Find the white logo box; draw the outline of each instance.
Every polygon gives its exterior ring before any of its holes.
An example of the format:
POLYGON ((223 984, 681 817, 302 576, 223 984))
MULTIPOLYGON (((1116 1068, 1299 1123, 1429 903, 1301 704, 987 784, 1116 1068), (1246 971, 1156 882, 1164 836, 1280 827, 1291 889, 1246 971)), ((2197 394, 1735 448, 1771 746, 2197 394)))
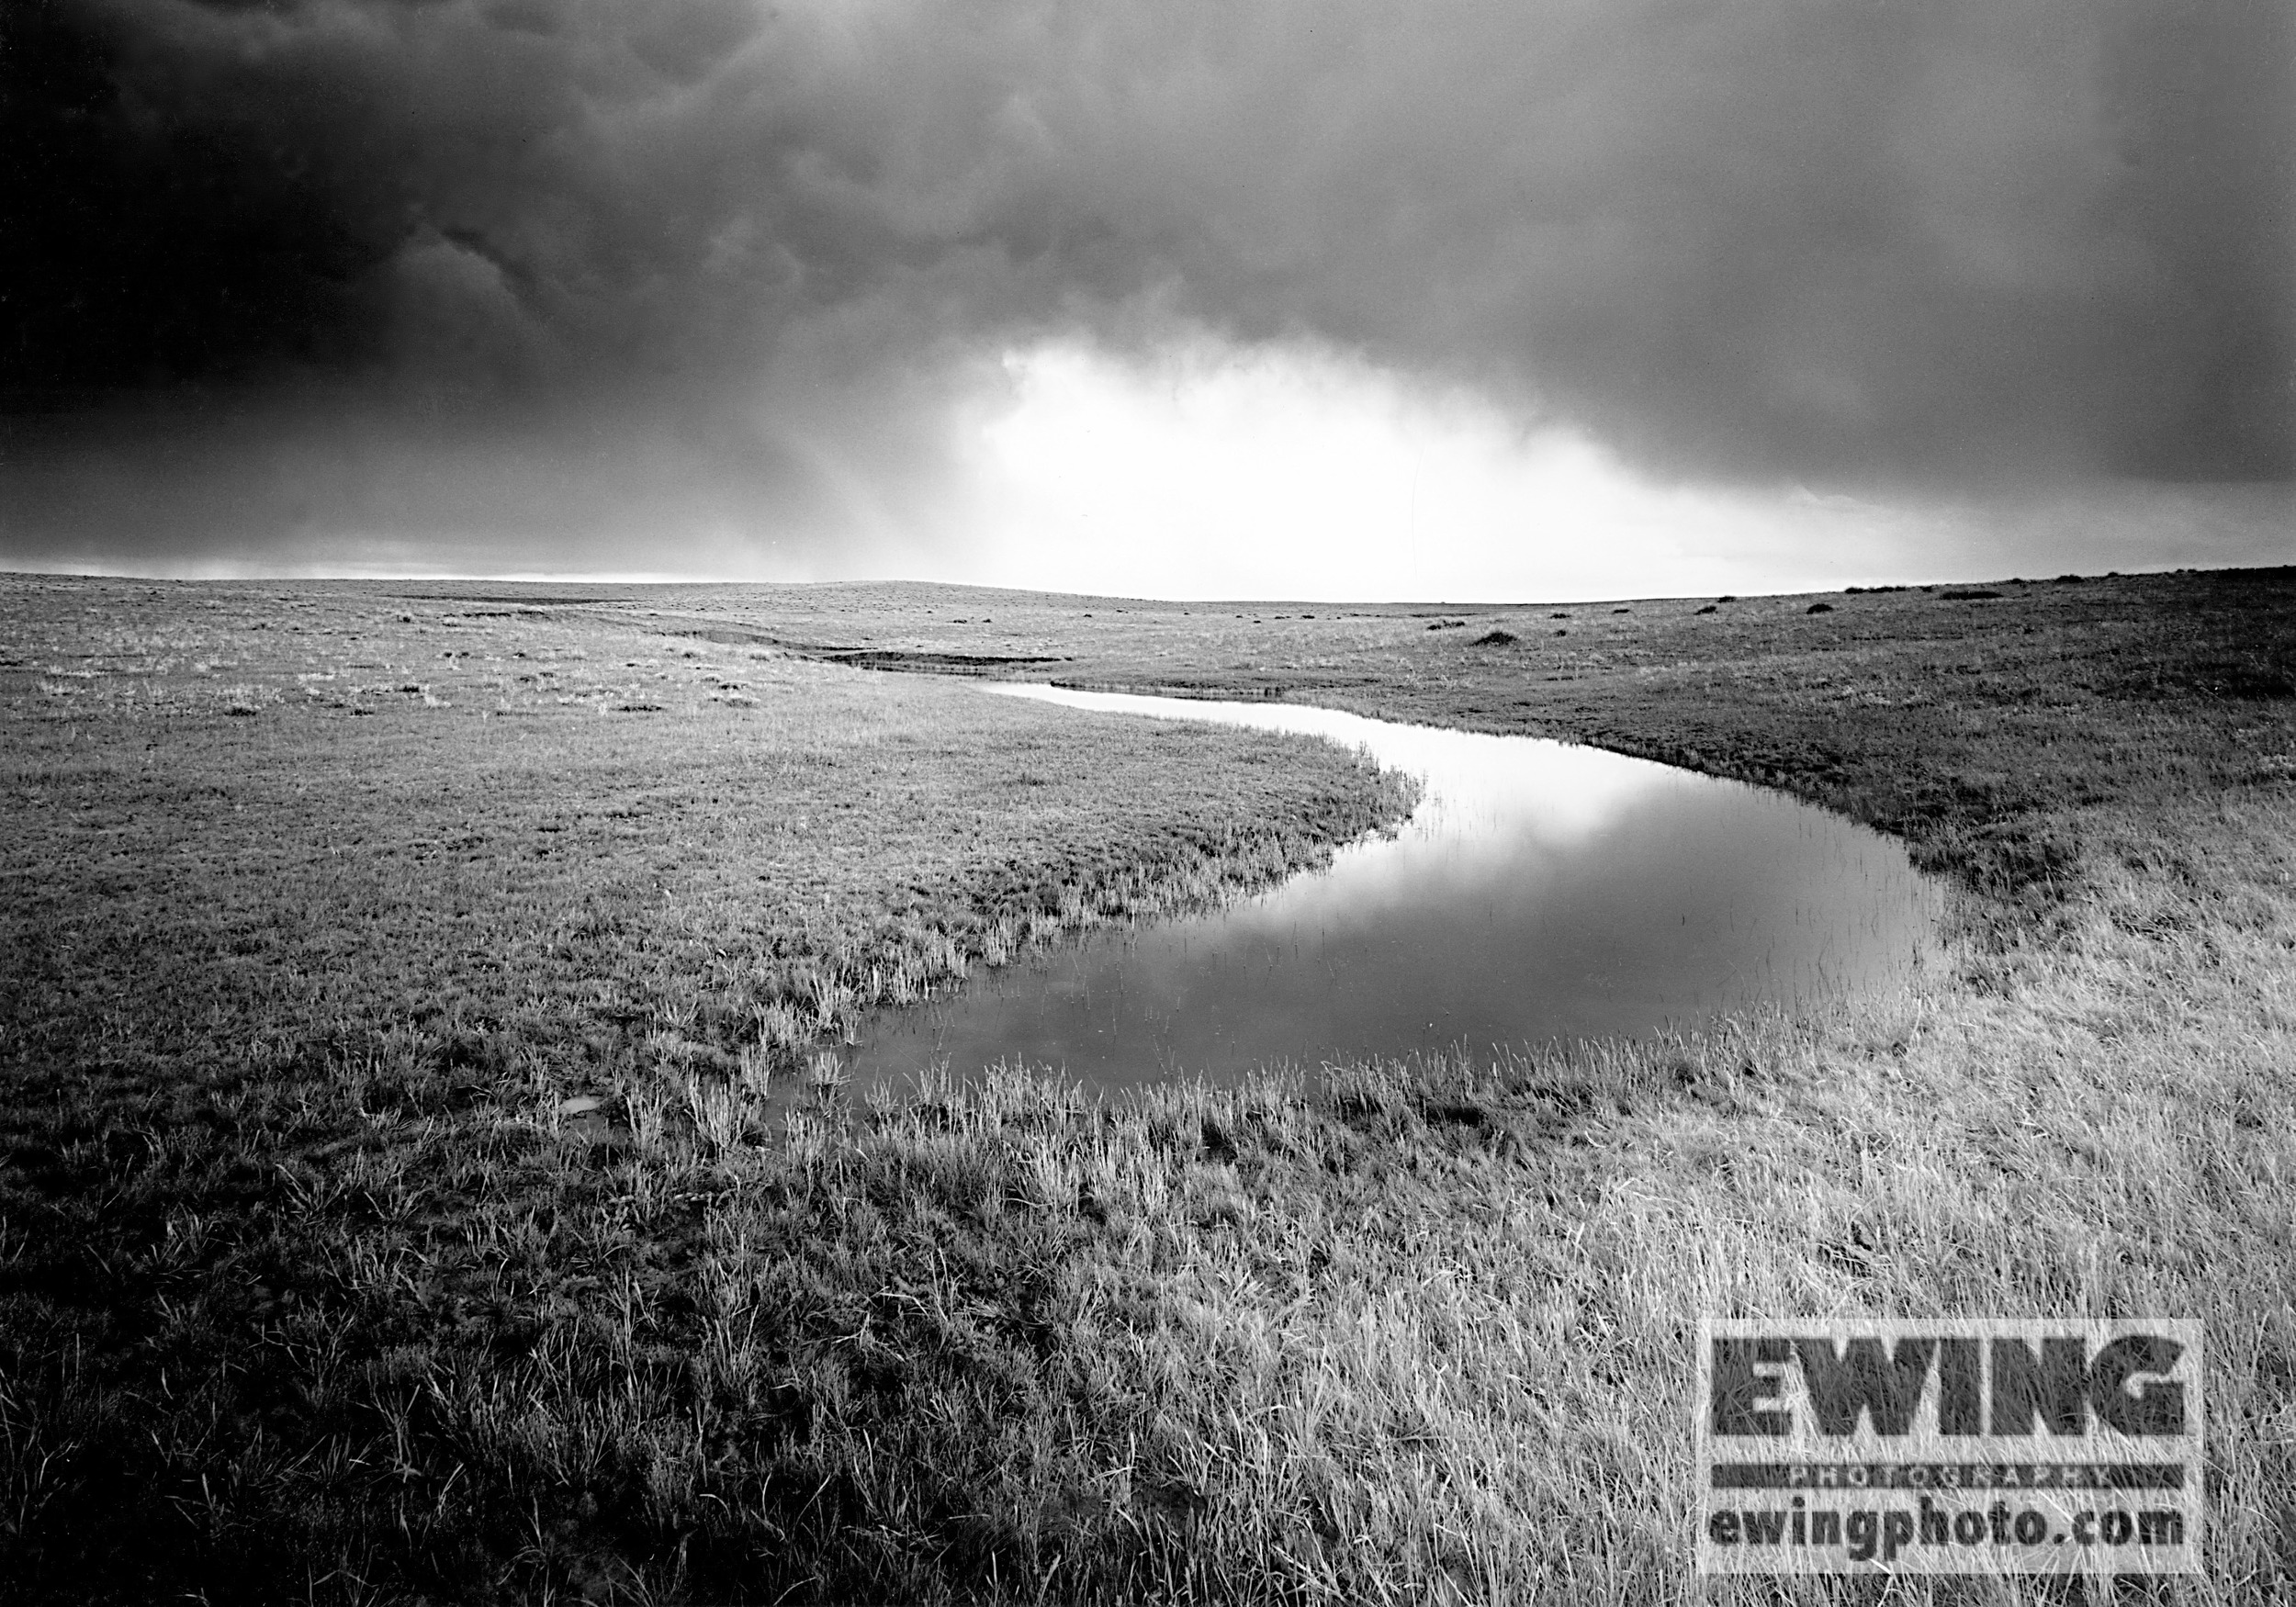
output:
POLYGON ((1702 1573, 2196 1573, 2200 1571, 2204 1469, 2201 1326, 2172 1319, 1706 1319, 1700 1323, 1696 1414, 1697 1567, 1702 1573))

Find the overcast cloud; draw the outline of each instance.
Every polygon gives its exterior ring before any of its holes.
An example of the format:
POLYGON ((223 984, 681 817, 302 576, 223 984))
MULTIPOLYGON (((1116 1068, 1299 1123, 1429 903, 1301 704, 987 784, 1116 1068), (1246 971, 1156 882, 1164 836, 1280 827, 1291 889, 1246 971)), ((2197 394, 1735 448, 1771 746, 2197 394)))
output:
POLYGON ((2296 13, 2279 0, 2135 4, 2123 0, 1506 0, 1506 4, 751 3, 748 0, 21 0, 0 15, 6 173, 0 557, 276 556, 357 535, 425 563, 493 569, 805 565, 932 555, 964 427, 1006 393, 1007 352, 1062 339, 1147 354, 1176 337, 1316 344, 1429 384, 1470 386, 1524 425, 1566 425, 1656 478, 1915 498, 2091 496, 2119 481, 2286 481, 2296 466, 2296 13))

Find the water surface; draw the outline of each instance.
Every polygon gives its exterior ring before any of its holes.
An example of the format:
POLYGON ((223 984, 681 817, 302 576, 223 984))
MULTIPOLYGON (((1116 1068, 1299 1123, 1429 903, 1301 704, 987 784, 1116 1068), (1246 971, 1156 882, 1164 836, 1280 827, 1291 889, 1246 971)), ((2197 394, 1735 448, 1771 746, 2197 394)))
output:
POLYGON ((1350 714, 1281 703, 1213 702, 1008 686, 990 690, 1078 708, 1311 734, 1367 750, 1379 763, 1420 777, 1424 800, 1397 833, 1341 848, 1329 866, 1206 915, 1094 930, 974 978, 929 1004, 866 1016, 848 1062, 857 1089, 902 1084, 936 1061, 962 1078, 1001 1060, 1052 1069, 1099 1088, 1196 1073, 1230 1082, 1264 1064, 1302 1066, 1464 1047, 1472 1053, 1561 1038, 1647 1032, 1761 1002, 1799 1003, 1880 986, 1906 975, 1936 926, 1940 897, 1890 839, 1777 793, 1583 747, 1377 721, 1350 714))

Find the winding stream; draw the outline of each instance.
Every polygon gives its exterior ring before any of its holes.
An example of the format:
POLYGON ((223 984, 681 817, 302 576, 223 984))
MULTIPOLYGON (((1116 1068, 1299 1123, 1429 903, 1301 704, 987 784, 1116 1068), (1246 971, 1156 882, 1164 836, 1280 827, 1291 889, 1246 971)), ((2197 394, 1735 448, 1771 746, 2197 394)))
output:
POLYGON ((1312 734, 1356 747, 1423 781, 1423 802, 1398 832, 1341 848, 1329 866, 1205 915, 1096 930, 1033 953, 924 1006, 864 1017, 847 1062, 855 1090, 901 1085, 937 1060, 961 1079, 1001 1060, 1052 1068, 1097 1089, 1196 1073, 1232 1082, 1261 1064, 1317 1068, 1327 1062, 1611 1034, 1635 1035, 1764 1001, 1794 1004, 1884 986, 1908 974, 1941 915, 1941 895, 1890 839, 1782 794, 1580 746, 1390 723, 1318 708, 996 686, 990 691, 1080 708, 1312 734))

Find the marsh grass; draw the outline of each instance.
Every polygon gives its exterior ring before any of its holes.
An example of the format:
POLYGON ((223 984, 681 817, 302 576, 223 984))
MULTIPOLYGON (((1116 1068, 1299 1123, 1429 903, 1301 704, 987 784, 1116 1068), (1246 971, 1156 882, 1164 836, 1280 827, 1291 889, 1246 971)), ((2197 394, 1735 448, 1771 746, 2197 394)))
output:
POLYGON ((469 1559, 509 1544, 448 1498, 427 1517, 325 1516, 309 1546, 277 1539, 266 1469, 370 1466, 322 1425, 346 1399, 391 1425, 391 1465, 408 1466, 430 1346, 499 1330, 512 1351, 552 1303, 591 1298, 591 1275, 551 1268, 475 1308, 456 1288, 486 1250, 483 1199, 538 1232, 597 1165, 636 1167, 625 1209, 660 1205, 671 1157, 746 1150, 780 1124, 774 1084, 838 1101, 835 1045, 859 1007, 925 995, 1072 927, 1200 905, 1303 867, 1407 804, 1398 782, 1319 745, 1192 730, 1143 743, 1128 721, 1086 726, 951 686, 878 678, 601 622, 347 591, 20 579, 1 594, 0 720, 6 723, 5 1009, 0 1011, 0 1356, 15 1500, 0 1501, 0 1579, 66 1600, 177 1588, 283 1591, 293 1576, 343 1579, 326 1537, 379 1522, 403 1545, 452 1531, 430 1590, 472 1589, 469 1559), (314 1395, 299 1369, 323 1332, 329 1384, 314 1395), (353 1252, 379 1287, 332 1275, 353 1252))
MULTIPOLYGON (((1691 1340, 1700 1313, 2159 1313, 2208 1324, 2210 1576, 2155 1592, 2190 1601, 2269 1601, 2296 1590, 2296 798, 2272 757, 2296 751, 2288 698, 2224 691, 2223 642, 2262 687, 2290 663, 2285 590, 2220 590, 2203 630, 2177 624, 2180 579, 2119 592, 2033 648, 2012 613, 1951 646, 1896 643, 1871 608, 1999 610, 2009 601, 1755 600, 1727 662, 1625 663, 1558 689, 1537 666, 1458 668, 1459 637, 1398 616, 1315 621, 1322 669, 1263 654, 1267 677, 1361 675, 1355 696, 1472 723, 1509 683, 1536 720, 1660 748, 1694 737, 1701 764, 1842 795, 1901 830, 1957 881, 1949 951, 1902 993, 1654 1038, 1333 1069, 1317 1098, 1278 1076, 1232 1089, 1172 1084, 1107 1104, 1027 1067, 863 1106, 812 1078, 850 992, 889 993, 899 941, 792 948, 771 989, 712 989, 744 907, 729 882, 635 916, 575 915, 553 929, 616 969, 519 961, 493 997, 563 1005, 400 1018, 419 973, 468 979, 486 945, 440 917, 473 895, 443 864, 400 894, 433 924, 380 927, 361 958, 405 945, 437 969, 362 973, 359 990, 297 982, 293 950, 209 942, 195 965, 133 970, 186 932, 133 893, 170 849, 208 855, 210 920, 238 884, 279 893, 310 872, 270 839, 110 845, 146 735, 62 738, 17 774, 48 831, 13 952, 38 963, 11 1008, 0 1427, 0 1570, 25 1599, 1237 1601, 2062 1600, 2065 1591, 1989 1583, 1700 1588, 1688 1577, 1691 1340), (559 1110, 572 1086, 602 1090, 616 1119, 601 1130, 559 1110), (1899 698, 1924 655, 1959 669, 1899 698)), ((992 851, 951 873, 978 944, 1089 908, 992 851)), ((1672 624, 1647 605, 1580 622, 1618 659, 1658 657, 1672 624)), ((1120 616, 1106 639, 1145 662, 1200 662, 1208 640, 1120 616)), ((245 779, 209 772, 142 807, 219 823, 245 779)), ((297 930, 323 946, 343 929, 333 889, 297 930)), ((616 856, 692 830, 659 806, 616 856)), ((825 876, 841 841, 811 841, 793 877, 825 876)), ((314 738, 297 733, 278 752, 308 770, 314 738)), ((838 785, 875 782, 844 747, 838 785)), ((1018 647, 1083 648, 1049 627, 1018 647)))

